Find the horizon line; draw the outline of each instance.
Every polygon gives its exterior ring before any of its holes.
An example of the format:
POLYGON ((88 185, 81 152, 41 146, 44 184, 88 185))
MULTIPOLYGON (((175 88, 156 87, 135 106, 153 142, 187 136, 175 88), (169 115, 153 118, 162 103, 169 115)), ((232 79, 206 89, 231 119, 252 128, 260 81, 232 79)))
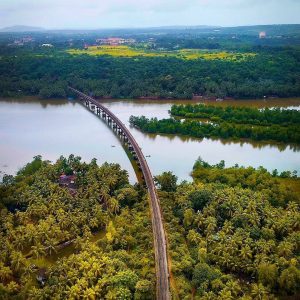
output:
POLYGON ((33 31, 63 31, 70 30, 77 31, 84 30, 88 31, 107 30, 118 30, 147 29, 170 28, 195 28, 199 27, 216 28, 233 28, 244 27, 267 26, 277 26, 300 25, 300 23, 273 23, 267 24, 256 24, 234 25, 229 26, 215 25, 207 25, 203 24, 195 25, 162 25, 144 26, 136 27, 138 26, 118 27, 85 27, 87 28, 81 27, 60 27, 56 28, 27 25, 14 25, 2 27, 1 26, 0 30, 10 29, 16 27, 25 27, 23 28, 30 27, 36 30, 33 31))

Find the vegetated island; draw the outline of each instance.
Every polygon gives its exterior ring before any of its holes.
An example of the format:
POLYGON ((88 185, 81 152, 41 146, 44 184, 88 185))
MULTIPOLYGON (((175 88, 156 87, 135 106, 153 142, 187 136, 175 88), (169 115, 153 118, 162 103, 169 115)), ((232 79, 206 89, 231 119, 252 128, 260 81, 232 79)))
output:
POLYGON ((198 105, 173 105, 170 111, 171 115, 178 118, 172 118, 159 120, 155 118, 138 117, 130 116, 130 124, 147 133, 176 134, 199 138, 210 137, 216 138, 249 139, 257 141, 273 141, 285 143, 291 143, 300 144, 300 111, 294 110, 272 109, 262 109, 243 107, 235 107, 231 106, 225 107, 220 107, 200 104, 198 105))
MULTIPOLYGON (((29 298, 33 299, 62 298, 115 299, 155 299, 155 280, 151 225, 145 191, 138 185, 133 186, 128 183, 127 171, 121 170, 119 165, 106 163, 99 167, 94 159, 89 163, 82 163, 80 158, 72 155, 68 158, 62 157, 54 164, 36 157, 14 176, 5 175, 0 186, 0 294, 5 299, 29 298)), ((272 175, 262 168, 225 167, 224 160, 213 166, 198 158, 192 172, 194 182, 177 184, 177 177, 169 171, 155 177, 159 192, 168 237, 171 272, 172 295, 180 299, 192 296, 199 299, 272 299, 288 295, 299 295, 299 281, 300 277, 298 253, 299 249, 299 178, 288 172, 282 173, 280 178, 275 170, 272 175)))

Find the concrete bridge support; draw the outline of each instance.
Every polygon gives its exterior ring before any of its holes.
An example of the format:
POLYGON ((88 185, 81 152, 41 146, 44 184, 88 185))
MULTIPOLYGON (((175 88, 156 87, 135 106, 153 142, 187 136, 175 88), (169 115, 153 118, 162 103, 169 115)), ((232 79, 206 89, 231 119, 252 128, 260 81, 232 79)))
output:
POLYGON ((128 129, 124 125, 115 115, 104 106, 94 99, 71 87, 69 87, 70 90, 79 96, 83 103, 89 110, 103 118, 109 125, 112 125, 112 129, 117 133, 124 143, 126 143, 128 149, 131 153, 136 161, 139 168, 142 172, 142 177, 148 190, 152 224, 155 256, 156 282, 156 299, 161 300, 170 300, 169 275, 167 253, 167 244, 164 230, 160 205, 152 175, 141 149, 128 129))

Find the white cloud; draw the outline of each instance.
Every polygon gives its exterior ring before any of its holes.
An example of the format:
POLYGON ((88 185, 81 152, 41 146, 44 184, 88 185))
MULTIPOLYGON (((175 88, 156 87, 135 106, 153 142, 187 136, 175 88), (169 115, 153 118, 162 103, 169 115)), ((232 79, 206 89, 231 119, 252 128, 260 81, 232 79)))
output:
POLYGON ((134 27, 145 26, 172 25, 182 24, 191 25, 201 24, 220 25, 234 25, 264 23, 300 23, 300 19, 297 13, 300 9, 300 0, 181 0, 0 0, 0 27, 18 24, 33 25, 49 27, 83 27, 88 28, 134 26, 134 27))

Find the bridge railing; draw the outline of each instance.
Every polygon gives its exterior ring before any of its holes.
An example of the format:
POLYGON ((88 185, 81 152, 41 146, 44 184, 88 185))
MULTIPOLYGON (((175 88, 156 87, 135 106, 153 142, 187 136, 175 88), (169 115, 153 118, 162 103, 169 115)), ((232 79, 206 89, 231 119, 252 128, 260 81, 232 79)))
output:
POLYGON ((157 288, 157 299, 162 300, 170 300, 169 285, 169 277, 167 253, 167 248, 165 232, 164 230, 160 205, 152 175, 150 169, 142 152, 138 144, 130 132, 117 116, 104 106, 93 98, 71 87, 68 87, 81 98, 91 103, 107 115, 118 127, 128 140, 131 147, 128 149, 135 154, 142 172, 150 197, 151 216, 154 239, 155 259, 156 268, 157 288))

